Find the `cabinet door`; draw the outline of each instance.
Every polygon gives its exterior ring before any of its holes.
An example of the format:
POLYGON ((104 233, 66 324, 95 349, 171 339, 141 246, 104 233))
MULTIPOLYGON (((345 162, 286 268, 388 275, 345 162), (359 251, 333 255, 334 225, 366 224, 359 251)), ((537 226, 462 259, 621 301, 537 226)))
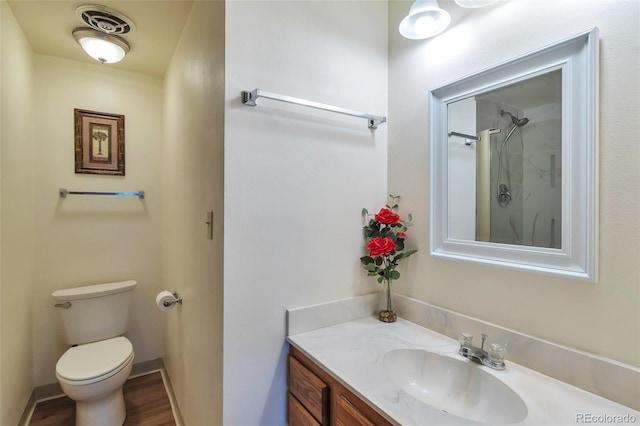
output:
MULTIPOLYGON (((319 424, 326 426, 391 426, 390 422, 365 402, 359 398, 297 349, 292 346, 289 358, 289 383, 290 399, 296 399, 289 406, 290 426, 297 426, 298 417, 293 416, 304 416, 304 412, 291 414, 292 410, 298 410, 296 402, 305 410, 312 415, 319 424)), ((306 426, 308 423, 298 423, 306 426)))
POLYGON ((313 416, 320 424, 328 424, 329 400, 329 386, 315 374, 307 368, 294 357, 289 355, 289 390, 297 399, 313 416))
POLYGON ((291 426, 322 426, 289 391, 288 396, 288 425, 291 426))
POLYGON ((349 401, 348 397, 341 393, 336 396, 335 407, 336 412, 335 416, 336 426, 375 426, 375 424, 371 421, 349 401))

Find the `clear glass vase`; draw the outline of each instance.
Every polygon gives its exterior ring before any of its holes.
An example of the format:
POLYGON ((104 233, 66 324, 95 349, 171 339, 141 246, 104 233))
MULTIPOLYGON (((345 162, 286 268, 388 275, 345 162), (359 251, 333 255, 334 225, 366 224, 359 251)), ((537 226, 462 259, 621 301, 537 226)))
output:
POLYGON ((388 279, 383 281, 382 302, 383 309, 379 313, 379 319, 380 321, 389 323, 396 322, 397 318, 397 314, 393 311, 391 286, 392 280, 388 279))

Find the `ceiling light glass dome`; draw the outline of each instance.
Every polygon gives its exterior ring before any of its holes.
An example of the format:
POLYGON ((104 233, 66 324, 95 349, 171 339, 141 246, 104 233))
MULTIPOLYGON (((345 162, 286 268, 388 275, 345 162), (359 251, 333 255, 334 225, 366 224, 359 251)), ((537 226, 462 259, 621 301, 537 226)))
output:
POLYGON ((129 46, 125 40, 117 36, 104 33, 88 28, 78 28, 73 31, 73 36, 87 54, 96 60, 102 63, 115 63, 121 61, 129 51, 129 46))
POLYGON ((440 8, 436 0, 416 0, 411 6, 409 14, 401 22, 399 28, 399 32, 405 37, 409 39, 423 39, 431 37, 441 33, 449 26, 451 19, 450 14, 445 10, 440 8))

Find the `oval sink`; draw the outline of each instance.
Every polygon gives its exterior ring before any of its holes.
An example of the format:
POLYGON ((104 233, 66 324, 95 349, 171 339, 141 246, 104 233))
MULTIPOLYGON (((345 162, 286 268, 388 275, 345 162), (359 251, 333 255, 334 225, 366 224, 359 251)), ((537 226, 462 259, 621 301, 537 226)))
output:
POLYGON ((385 353, 382 364, 392 380, 406 392, 417 399, 433 407, 462 418, 482 423, 496 425, 515 423, 522 421, 528 415, 527 407, 517 393, 504 383, 487 372, 479 365, 464 359, 457 359, 428 351, 411 349, 400 349, 385 353))

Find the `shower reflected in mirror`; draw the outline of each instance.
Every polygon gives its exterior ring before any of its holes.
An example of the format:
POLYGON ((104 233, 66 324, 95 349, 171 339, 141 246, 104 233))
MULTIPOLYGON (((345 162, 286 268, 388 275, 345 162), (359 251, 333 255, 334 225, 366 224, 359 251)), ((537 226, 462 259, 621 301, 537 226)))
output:
POLYGON ((561 249, 562 176, 562 70, 556 70, 548 73, 473 96, 448 104, 449 147, 448 152, 448 186, 452 195, 449 199, 449 235, 457 239, 561 249))

